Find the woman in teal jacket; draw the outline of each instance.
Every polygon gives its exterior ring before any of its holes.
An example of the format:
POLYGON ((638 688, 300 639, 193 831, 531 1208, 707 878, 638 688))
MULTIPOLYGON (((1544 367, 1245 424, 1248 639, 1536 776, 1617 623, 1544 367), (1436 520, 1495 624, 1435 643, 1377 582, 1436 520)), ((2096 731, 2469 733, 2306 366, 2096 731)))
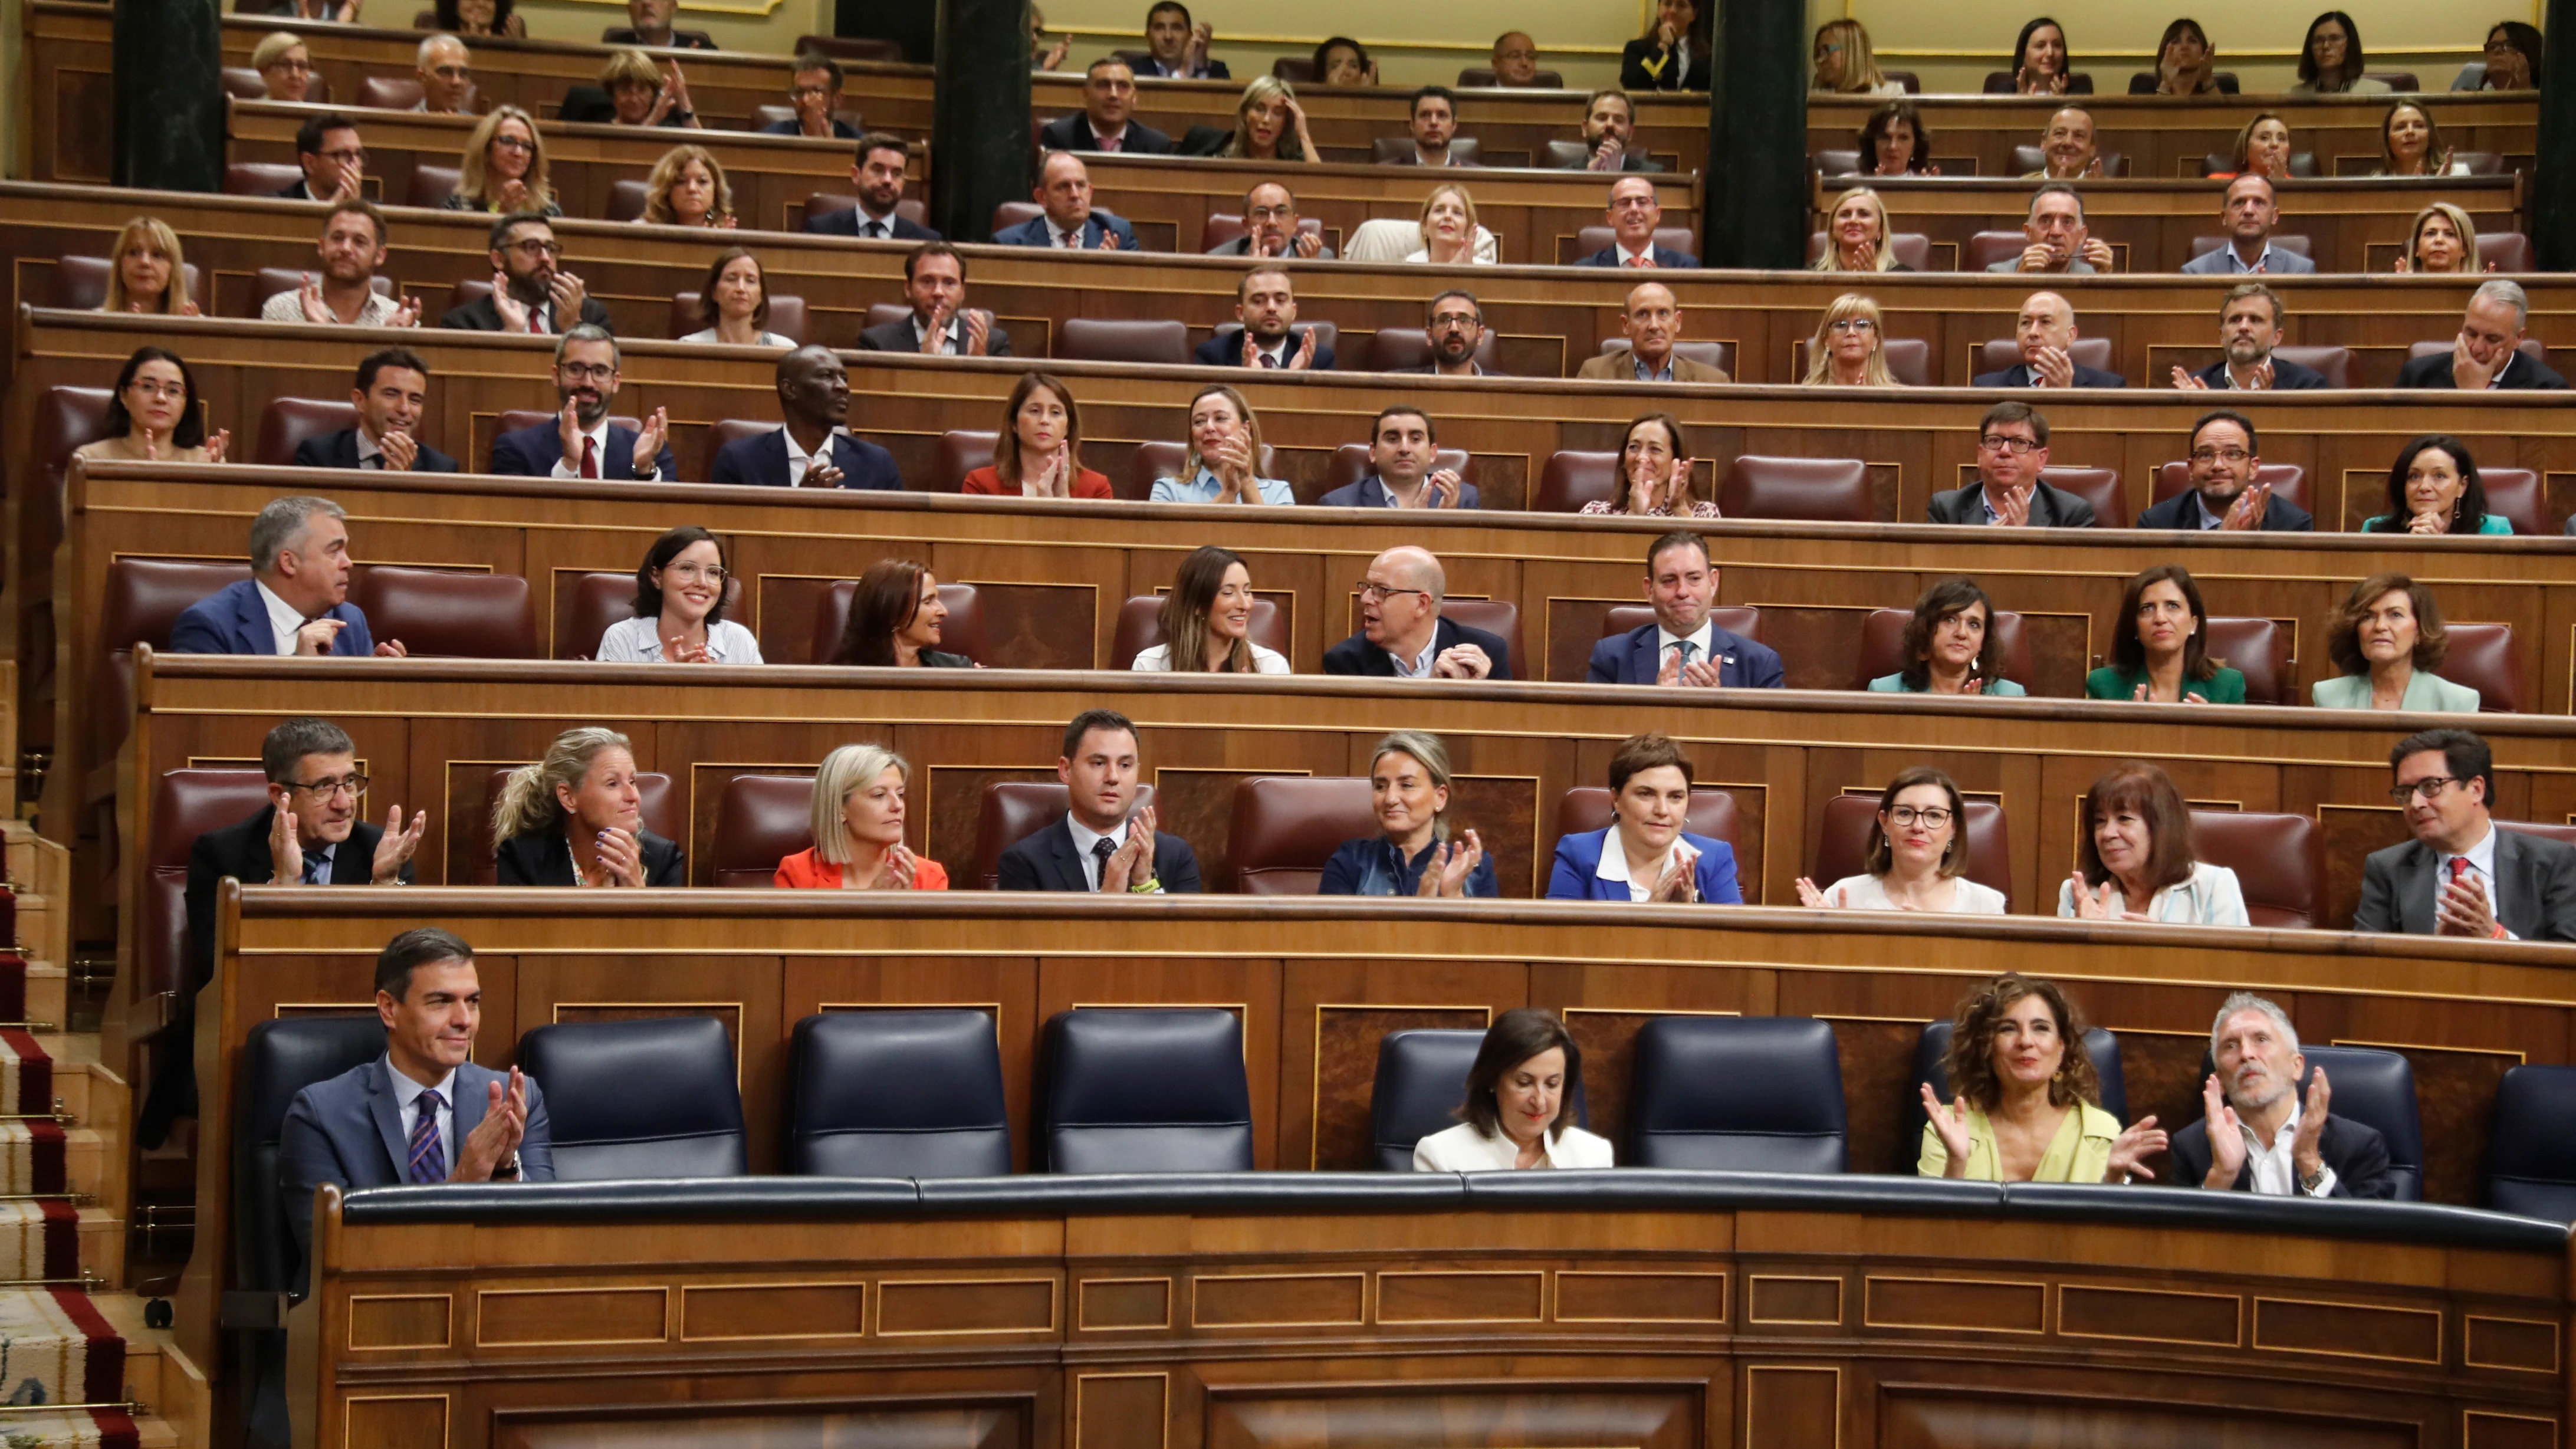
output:
POLYGON ((2480 707, 2479 691, 2437 677, 2432 671, 2446 655, 2448 636, 2430 590, 2401 573, 2372 575, 2355 586, 2329 626, 2326 649, 2342 676, 2319 681, 2312 688, 2312 701, 2320 707, 2337 708, 2475 713, 2480 707))
POLYGON ((2509 535, 2514 531, 2509 521, 2487 511, 2485 495, 2475 463, 2462 441, 2447 435, 2428 435, 2415 440, 2398 457, 2390 471, 2387 487, 2388 512, 2366 520, 2361 528, 2367 532, 2406 532, 2418 535, 2461 534, 2509 535))
POLYGON ((2022 685, 2000 677, 2001 660, 1991 625, 1994 613, 1992 601, 1973 580, 1956 576, 1934 584, 1919 601, 1904 630, 1899 652, 1904 666, 1897 672, 1871 679, 1866 688, 1871 691, 2020 696, 2026 693, 2022 685))
POLYGON ((2113 647, 2113 663, 2089 672, 2086 679, 2087 699, 2224 704, 2244 703, 2246 686, 2242 672, 2208 656, 2206 649, 2206 609, 2188 570, 2174 564, 2148 568, 2131 580, 2125 592, 2113 647))

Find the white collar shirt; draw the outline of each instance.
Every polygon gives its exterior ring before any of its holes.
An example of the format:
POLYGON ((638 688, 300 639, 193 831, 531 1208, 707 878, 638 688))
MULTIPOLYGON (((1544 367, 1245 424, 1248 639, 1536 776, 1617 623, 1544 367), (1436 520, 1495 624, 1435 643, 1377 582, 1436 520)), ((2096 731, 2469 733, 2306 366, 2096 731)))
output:
POLYGON ((1088 218, 1081 224, 1069 230, 1060 225, 1049 215, 1044 220, 1050 239, 1050 245, 1059 248, 1079 249, 1084 246, 1089 224, 1088 218))
POLYGON ((1640 265, 1640 258, 1646 263, 1653 263, 1653 244, 1651 240, 1646 248, 1641 250, 1631 250, 1625 244, 1614 240, 1614 248, 1617 254, 1618 264, 1622 269, 1640 265))
MULTIPOLYGON (((608 468, 608 420, 604 415, 599 424, 582 435, 593 444, 603 481, 613 479, 608 468)), ((575 453, 558 459, 551 476, 560 479, 578 479, 580 459, 575 453)), ((657 461, 652 472, 616 475, 612 481, 660 481, 657 461)))
POLYGON ((1380 646, 1389 659, 1398 678, 1429 678, 1431 674, 1437 650, 1436 619, 1433 629, 1419 653, 1410 659, 1380 646))
POLYGON ((268 615, 276 642, 276 654, 290 656, 296 653, 297 637, 302 627, 309 621, 297 610, 268 588, 264 582, 254 579, 254 585, 268 615))
POLYGON ((1633 878, 1618 827, 1614 825, 1604 836, 1602 852, 1594 874, 1600 879, 1618 881, 1626 888, 1629 900, 1638 904, 1646 901, 1655 884, 1670 867, 1674 853, 1681 848, 1682 843, 1677 835, 1674 843, 1654 865, 1643 881, 1633 878))
POLYGON ((2313 1190, 2303 1192, 2299 1189, 2294 1158, 2294 1146, 2304 1107, 2293 1087, 2289 1114, 2275 1131, 2272 1147, 2264 1149, 2250 1125, 2239 1123, 2253 1179, 2253 1190, 2257 1195, 2326 1197, 2330 1195, 2337 1179, 2331 1166, 2320 1164, 2320 1178, 2313 1190))
POLYGON ((781 428, 780 435, 786 449, 788 483, 789 487, 801 487, 811 467, 830 452, 832 444, 829 434, 819 452, 810 454, 801 449, 791 429, 781 428))
POLYGON ((2255 262, 2249 265, 2242 258, 2235 245, 2231 242, 2220 249, 2225 259, 2229 274, 2244 275, 2270 272, 2269 262, 2276 250, 2267 239, 2262 250, 2255 262))
POLYGON ((1090 889, 1096 893, 1100 888, 1103 861, 1096 853, 1096 844, 1104 840, 1112 842, 1114 846, 1123 846, 1130 824, 1123 821, 1114 832, 1106 833, 1093 830, 1068 811, 1066 822, 1074 843, 1074 847, 1090 889))
MULTIPOLYGON (((963 355, 963 321, 952 317, 941 345, 941 352, 946 355, 963 355)), ((912 333, 916 350, 928 335, 928 328, 922 315, 917 310, 911 317, 912 333)))
POLYGON ((1675 635, 1659 623, 1657 630, 1659 667, 1662 660, 1671 654, 1677 645, 1687 643, 1693 647, 1683 662, 1717 663, 1712 657, 1713 621, 1705 619, 1698 630, 1687 636, 1675 635))
MULTIPOLYGON (((456 1166, 454 1114, 455 1102, 454 1088, 456 1073, 452 1068, 438 1083, 424 1085, 392 1065, 389 1052, 383 1064, 395 1088, 401 1136, 406 1144, 416 1129, 422 1093, 433 1089, 439 1091, 441 1103, 437 1110, 436 1124, 443 1161, 451 1174, 456 1166)), ((399 1180, 409 1182, 408 1163, 397 1163, 399 1180)))
POLYGON ((862 202, 856 210, 856 234, 862 238, 890 239, 894 236, 896 216, 891 211, 882 217, 872 214, 862 202))
POLYGON ((2490 823, 2483 837, 2464 853, 2439 852, 2435 882, 2436 899, 2450 880, 2453 859, 2465 859, 2470 867, 2469 873, 2484 890, 2491 913, 2501 921, 2503 901, 2495 866, 2499 831, 2490 823))

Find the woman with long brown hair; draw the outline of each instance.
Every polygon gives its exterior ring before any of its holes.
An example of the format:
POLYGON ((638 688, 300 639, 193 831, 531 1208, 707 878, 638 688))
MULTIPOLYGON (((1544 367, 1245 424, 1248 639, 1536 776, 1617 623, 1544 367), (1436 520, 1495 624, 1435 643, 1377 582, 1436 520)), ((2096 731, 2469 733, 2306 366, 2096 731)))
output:
POLYGON ((2198 860, 2189 811, 2178 788, 2163 768, 2130 761, 2113 767, 2098 779, 2084 798, 2078 867, 2062 885, 2057 915, 2084 919, 2247 926, 2249 919, 2239 880, 2231 868, 2198 860))
POLYGON ((1163 641, 1139 653, 1129 667, 1139 672, 1214 672, 1286 674, 1293 672, 1284 656, 1249 640, 1249 623, 1254 597, 1247 565, 1238 554, 1209 544, 1195 550, 1183 560, 1157 614, 1163 641))
POLYGON ((1078 407, 1071 391, 1059 377, 1043 371, 1023 372, 1005 407, 1004 427, 998 432, 993 463, 967 473, 960 492, 975 495, 1069 498, 1108 500, 1115 496, 1105 474, 1081 465, 1081 433, 1078 407))
POLYGON ((883 667, 974 667, 975 660, 935 648, 942 641, 941 628, 949 611, 939 595, 937 580, 926 565, 910 559, 883 559, 867 568, 858 582, 848 622, 830 664, 883 667))
POLYGON ((2099 1079, 2083 1044, 2086 1026, 2074 1005, 2054 982, 2008 973, 1972 991, 1957 1008, 1944 1067, 1953 1102, 1941 1103, 1927 1081, 1920 1090, 1928 1118, 1917 1168, 1918 1176, 2006 1182, 2117 1183, 2154 1176, 2140 1161, 2168 1149, 2168 1136, 2151 1115, 2126 1128, 2099 1106, 2099 1079))

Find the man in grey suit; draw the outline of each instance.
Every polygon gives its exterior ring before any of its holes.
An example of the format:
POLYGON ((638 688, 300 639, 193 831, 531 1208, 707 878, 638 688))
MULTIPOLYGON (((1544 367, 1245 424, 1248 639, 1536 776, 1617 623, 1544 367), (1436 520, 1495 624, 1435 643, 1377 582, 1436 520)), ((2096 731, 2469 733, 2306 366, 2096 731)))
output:
POLYGON ((2108 243, 2089 237, 2080 196, 2074 187, 2062 182, 2048 182, 2033 193, 2024 229, 2027 246, 2021 254, 1988 265, 1988 272, 2076 275, 2110 271, 2115 257, 2108 243))
POLYGON ((2273 182, 2261 174, 2240 174, 2228 184, 2220 214, 2228 236, 2228 245, 2190 260, 2180 270, 2192 275, 2311 274, 2317 269, 2311 258, 2272 245, 2270 238, 2280 219, 2273 182))
POLYGON ((306 1291, 315 1189, 324 1182, 351 1189, 408 1184, 554 1179, 549 1125, 541 1092, 514 1067, 507 1075, 471 1062, 482 997, 470 945, 447 931, 423 926, 397 934, 380 955, 376 971, 376 1006, 387 1035, 387 1055, 300 1091, 287 1111, 279 1146, 279 1178, 300 1259, 294 1291, 306 1291))
POLYGON ((2576 848, 2542 837, 2497 829, 2492 819, 2492 751, 2481 737, 2464 729, 2438 728, 2408 736, 2391 750, 2395 797, 2415 839, 2368 856, 2355 930, 2513 940, 2576 942, 2576 848))

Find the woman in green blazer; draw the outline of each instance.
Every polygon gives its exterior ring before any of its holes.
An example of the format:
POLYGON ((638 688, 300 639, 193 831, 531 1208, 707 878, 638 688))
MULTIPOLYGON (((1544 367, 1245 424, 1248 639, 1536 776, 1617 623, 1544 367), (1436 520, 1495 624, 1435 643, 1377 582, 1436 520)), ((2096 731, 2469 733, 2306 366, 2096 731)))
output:
POLYGON ((2312 688, 2312 700, 2318 707, 2472 713, 2480 709, 2479 691, 2442 679, 2431 672, 2446 655, 2448 636, 2430 591, 2406 575, 2392 572, 2372 576, 2356 585, 2330 625, 2326 648, 2342 677, 2319 681, 2312 688))
POLYGON ((2242 672, 2208 656, 2206 649, 2206 612, 2196 585, 2186 569, 2172 564, 2148 568, 2130 581, 2125 593, 2113 648, 2113 663, 2089 672, 2085 681, 2088 700, 2124 700, 2205 704, 2242 704, 2247 686, 2242 672))
POLYGON ((2509 535, 2514 531, 2509 521, 2487 511, 2485 496, 2476 466, 2464 443, 2449 435, 2427 435, 2416 440, 2400 453, 2390 472, 2387 485, 2388 512, 2365 520, 2363 532, 2406 532, 2417 535, 2464 534, 2509 535))

